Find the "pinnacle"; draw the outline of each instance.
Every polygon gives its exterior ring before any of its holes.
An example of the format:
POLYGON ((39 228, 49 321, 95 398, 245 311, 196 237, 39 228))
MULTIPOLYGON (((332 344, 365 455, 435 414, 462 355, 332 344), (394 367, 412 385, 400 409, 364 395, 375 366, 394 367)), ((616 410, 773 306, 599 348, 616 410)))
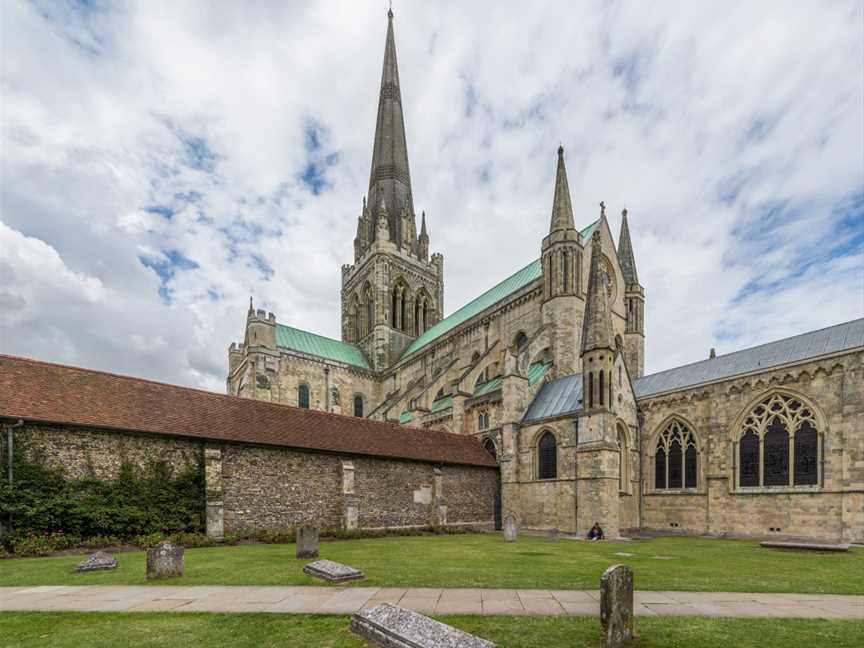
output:
POLYGON ((600 233, 596 229, 592 237, 590 267, 586 305, 583 323, 582 340, 582 354, 598 349, 615 349, 614 336, 610 314, 610 307, 605 270, 602 266, 602 250, 600 233))
POLYGON ((574 221, 563 153, 563 146, 559 146, 558 151, 558 159, 552 211, 550 229, 550 233, 559 230, 574 229, 574 221))

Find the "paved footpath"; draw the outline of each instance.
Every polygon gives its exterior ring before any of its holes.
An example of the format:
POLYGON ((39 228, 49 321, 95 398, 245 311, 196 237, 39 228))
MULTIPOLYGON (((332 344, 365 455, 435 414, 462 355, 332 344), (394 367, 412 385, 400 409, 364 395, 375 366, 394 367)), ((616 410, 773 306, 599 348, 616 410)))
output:
MULTIPOLYGON (((384 602, 395 603, 425 614, 544 615, 599 615, 599 591, 555 590, 396 588, 353 587, 323 587, 153 586, 27 586, 21 587, 0 587, 0 611, 94 611, 127 612, 150 611, 205 612, 250 612, 348 614, 384 602)), ((779 593, 775 594, 704 592, 662 592, 636 591, 635 596, 636 614, 644 616, 776 617, 794 618, 864 619, 864 596, 779 593)))

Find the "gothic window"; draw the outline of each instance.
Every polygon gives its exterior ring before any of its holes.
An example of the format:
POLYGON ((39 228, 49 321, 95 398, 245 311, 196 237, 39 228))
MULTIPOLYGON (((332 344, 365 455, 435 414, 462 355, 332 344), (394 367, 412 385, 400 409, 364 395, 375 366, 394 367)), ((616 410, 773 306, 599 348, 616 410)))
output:
POLYGON ((619 425, 617 433, 618 446, 619 450, 619 491, 623 491, 627 490, 628 472, 628 463, 627 458, 628 454, 625 434, 619 425))
POLYGON ((770 486, 789 485, 789 434, 783 421, 778 417, 774 417, 771 422, 764 436, 764 485, 770 486))
POLYGON ((689 426, 678 419, 673 419, 659 435, 655 451, 655 489, 669 489, 696 488, 698 483, 698 452, 695 436, 689 426))
POLYGON ((745 418, 738 436, 739 471, 738 484, 742 487, 783 487, 819 484, 820 446, 820 435, 814 414, 800 399, 788 394, 774 393, 761 400, 745 418))
POLYGON ((520 354, 528 348, 528 339, 527 335, 523 332, 519 332, 515 339, 515 343, 517 354, 520 354))
POLYGON ((354 398, 353 409, 354 407, 354 416, 359 417, 364 417, 364 411, 363 397, 360 395, 356 395, 354 398))
POLYGON ((795 478, 795 485, 817 485, 817 477, 818 434, 809 421, 804 421, 795 434, 794 454, 795 460, 794 474, 795 478))
POLYGON ((478 429, 482 431, 483 430, 487 430, 489 427, 489 416, 488 412, 484 410, 478 414, 478 429))
POLYGON ((497 459, 497 451, 494 443, 491 439, 487 438, 483 443, 484 449, 491 455, 493 459, 497 459))
POLYGON ((547 431, 541 437, 538 444, 538 479, 555 479, 557 476, 557 443, 555 437, 551 432, 547 431))
POLYGON ((570 289, 570 256, 568 251, 565 249, 562 253, 563 259, 563 292, 567 293, 570 289))
POLYGON ((395 329, 403 331, 409 331, 406 314, 409 312, 407 308, 410 297, 407 285, 403 281, 399 278, 391 291, 391 326, 395 329))
POLYGON ((755 432, 749 431, 742 436, 739 444, 740 448, 740 482, 741 486, 759 486, 759 437, 755 432))
POLYGON ((362 302, 363 304, 363 313, 361 325, 361 336, 364 337, 370 333, 374 324, 374 301, 371 286, 368 282, 364 285, 362 302))
POLYGON ((309 408, 310 404, 309 389, 307 385, 301 384, 298 388, 298 406, 302 408, 309 408))
POLYGON ((360 340, 362 335, 361 322, 362 313, 360 305, 360 300, 359 295, 355 293, 352 297, 350 311, 352 319, 352 330, 355 343, 360 340))

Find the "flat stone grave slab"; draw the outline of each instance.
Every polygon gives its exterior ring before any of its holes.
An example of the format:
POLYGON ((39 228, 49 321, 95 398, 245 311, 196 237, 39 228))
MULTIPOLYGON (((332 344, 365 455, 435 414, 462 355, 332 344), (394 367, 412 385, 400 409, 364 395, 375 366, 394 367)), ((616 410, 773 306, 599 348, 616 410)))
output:
POLYGON ((108 553, 102 551, 98 551, 80 562, 78 564, 74 570, 76 572, 84 572, 115 569, 118 563, 115 557, 108 553))
POLYGON ((496 648, 496 644, 462 631, 413 611, 388 603, 382 603, 372 608, 359 611, 352 616, 351 630, 376 645, 388 648, 496 648))
POLYGON ((331 583, 337 583, 352 580, 360 579, 364 577, 363 572, 352 567, 339 563, 325 559, 321 559, 308 564, 304 566, 303 570, 307 575, 324 580, 331 583))
POLYGON ((809 542, 778 541, 764 541, 759 544, 764 548, 768 548, 794 550, 818 551, 827 552, 848 552, 850 545, 846 544, 815 543, 809 542))

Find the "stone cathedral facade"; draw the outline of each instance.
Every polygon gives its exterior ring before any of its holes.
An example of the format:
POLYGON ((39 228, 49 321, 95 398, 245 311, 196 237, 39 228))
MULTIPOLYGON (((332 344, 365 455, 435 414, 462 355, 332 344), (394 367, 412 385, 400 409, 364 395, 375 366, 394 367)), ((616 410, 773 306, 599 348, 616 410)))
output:
POLYGON ((523 527, 583 534, 597 521, 612 537, 635 529, 719 535, 801 537, 864 542, 864 319, 721 356, 647 376, 644 370, 646 292, 640 283, 625 209, 616 243, 602 202, 598 213, 577 223, 571 204, 563 148, 559 148, 548 235, 536 243, 539 258, 445 317, 443 254, 431 253, 426 214, 416 209, 410 173, 392 16, 389 12, 368 192, 357 217, 353 264, 342 265, 341 340, 327 338, 280 323, 274 314, 249 307, 243 342, 229 346, 228 394, 352 416, 397 421, 408 427, 478 436, 500 465, 500 494, 496 496, 496 513, 516 515, 523 527))

